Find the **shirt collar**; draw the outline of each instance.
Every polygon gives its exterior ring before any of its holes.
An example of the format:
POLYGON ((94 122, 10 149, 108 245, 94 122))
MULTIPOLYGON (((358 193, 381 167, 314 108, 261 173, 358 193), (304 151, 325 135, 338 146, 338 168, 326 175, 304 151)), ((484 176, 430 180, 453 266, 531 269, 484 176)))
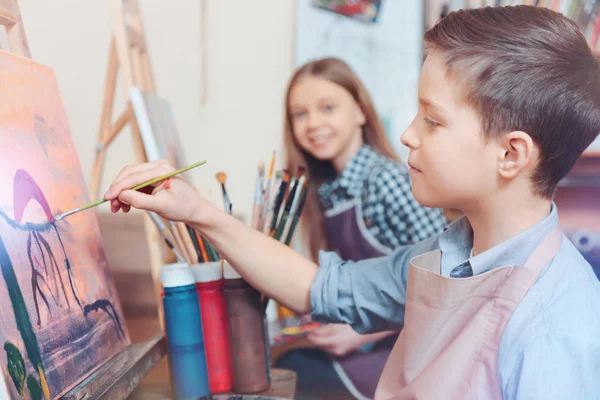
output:
POLYGON ((551 211, 547 217, 532 227, 473 257, 469 258, 473 243, 473 233, 472 228, 467 218, 463 217, 449 225, 439 238, 439 246, 442 253, 442 261, 441 272, 443 276, 448 276, 451 270, 468 259, 471 265, 474 276, 502 266, 522 266, 540 243, 558 222, 558 214, 556 205, 552 202, 551 211))
POLYGON ((333 193, 351 198, 358 196, 362 191, 365 179, 367 179, 368 175, 372 170, 372 168, 378 161, 382 157, 368 145, 364 144, 354 155, 346 165, 341 174, 331 180, 324 182, 319 189, 319 196, 323 199, 327 199, 331 197, 333 193))

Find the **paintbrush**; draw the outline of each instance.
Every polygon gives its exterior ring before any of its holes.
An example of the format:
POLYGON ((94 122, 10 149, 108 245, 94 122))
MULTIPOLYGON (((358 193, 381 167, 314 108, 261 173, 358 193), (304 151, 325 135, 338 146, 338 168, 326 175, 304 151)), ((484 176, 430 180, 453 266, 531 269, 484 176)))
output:
POLYGON ((287 197, 282 215, 278 223, 276 231, 274 237, 277 241, 281 239, 289 216, 291 211, 292 211, 297 199, 296 192, 300 193, 298 187, 302 188, 302 183, 301 179, 304 177, 305 167, 301 166, 298 169, 297 177, 292 178, 290 185, 290 189, 287 197))
POLYGON ((224 205, 224 209, 227 213, 231 214, 231 202, 228 195, 225 185, 227 178, 227 174, 223 172, 219 172, 215 175, 217 179, 221 185, 222 189, 224 205))
POLYGON ((258 230, 260 229, 260 223, 262 219, 262 210, 263 192, 264 170, 264 163, 260 162, 258 166, 255 187, 255 194, 253 210, 252 219, 252 228, 258 230))
POLYGON ((182 237, 180 228, 180 224, 172 221, 168 221, 168 228, 171 233, 172 237, 174 238, 174 242, 180 251, 187 263, 193 263, 192 257, 189 254, 188 250, 182 237))
POLYGON ((289 230, 285 243, 287 246, 290 243, 295 229, 297 225, 303 209, 305 202, 309 189, 308 184, 308 180, 306 180, 303 185, 302 190, 301 196, 299 202, 298 207, 293 217, 292 223, 289 230))
POLYGON ((269 235, 272 237, 274 237, 276 231, 276 227, 280 209, 284 199, 288 185, 290 177, 288 170, 284 170, 284 175, 277 194, 274 205, 273 209, 273 213, 270 224, 269 235))
POLYGON ((178 232, 184 248, 186 253, 189 264, 193 264, 196 263, 197 257, 191 238, 189 237, 189 233, 187 229, 185 224, 181 222, 177 222, 175 225, 178 232))
POLYGON ((202 239, 202 238, 197 231, 195 231, 197 242, 199 245, 203 260, 205 261, 203 262, 209 262, 210 260, 208 256, 206 248, 202 239))
POLYGON ((204 242, 210 261, 219 261, 220 258, 219 255, 212 245, 203 237, 201 237, 204 242))
POLYGON ((186 261, 183 257, 179 251, 174 245, 171 240, 174 240, 172 236, 160 217, 156 213, 152 212, 148 212, 152 220, 163 237, 167 245, 172 251, 177 259, 179 263, 186 263, 186 261))
MULTIPOLYGON (((297 188, 291 207, 290 211, 290 215, 294 214, 297 208, 298 203, 302 193, 302 188, 306 179, 307 178, 303 175, 297 180, 297 188)), ((285 237, 286 237, 288 232, 289 232, 293 217, 292 219, 288 217, 287 222, 281 235, 279 238, 283 243, 285 237)))
POLYGON ((277 152, 273 151, 266 184, 264 192, 262 213, 261 214, 262 219, 260 222, 260 226, 263 232, 266 227, 266 219, 268 211, 268 208, 270 204, 271 188, 273 176, 275 160, 276 153, 277 152))
POLYGON ((262 215, 263 221, 261 222, 262 232, 266 234, 269 234, 270 223, 272 216, 274 208, 274 204, 278 193, 278 189, 282 181, 283 175, 283 171, 276 171, 274 178, 271 183, 272 188, 269 193, 265 193, 266 213, 262 215))
MULTIPOLYGON (((164 175, 158 177, 145 182, 138 185, 130 189, 133 190, 139 190, 164 180, 171 177, 182 173, 197 167, 206 163, 206 161, 204 160, 164 175)), ((100 199, 95 201, 78 208, 72 210, 62 214, 56 215, 53 220, 56 221, 63 219, 68 216, 76 213, 82 211, 89 209, 109 201, 105 199, 100 199)))
POLYGON ((201 249, 194 230, 192 227, 186 224, 186 227, 196 252, 197 256, 197 260, 198 264, 203 262, 203 258, 201 249))

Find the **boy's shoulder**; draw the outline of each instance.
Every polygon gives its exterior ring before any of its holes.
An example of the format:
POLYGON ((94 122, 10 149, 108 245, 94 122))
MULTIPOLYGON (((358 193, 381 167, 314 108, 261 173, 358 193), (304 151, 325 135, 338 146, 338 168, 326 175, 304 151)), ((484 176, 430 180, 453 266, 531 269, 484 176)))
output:
POLYGON ((545 341, 551 346, 552 341, 567 346, 571 346, 573 350, 579 348, 583 351, 592 347, 600 351, 600 282, 594 273, 590 265, 567 238, 563 235, 563 242, 559 253, 540 275, 514 312, 505 329, 501 343, 500 354, 506 355, 499 363, 515 364, 527 348, 545 341))
POLYGON ((500 344, 498 364, 504 398, 569 398, 586 399, 597 398, 600 393, 600 382, 597 378, 600 373, 600 283, 589 264, 565 237, 559 253, 538 278, 512 315, 505 329, 500 344))

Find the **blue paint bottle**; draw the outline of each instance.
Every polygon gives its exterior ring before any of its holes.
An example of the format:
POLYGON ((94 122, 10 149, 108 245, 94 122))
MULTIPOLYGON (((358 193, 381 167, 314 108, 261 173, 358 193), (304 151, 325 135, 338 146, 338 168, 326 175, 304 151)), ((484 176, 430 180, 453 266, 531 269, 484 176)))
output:
POLYGON ((173 392, 176 400, 196 399, 210 396, 208 376, 199 301, 194 274, 188 266, 181 268, 163 268, 160 273, 164 291, 163 302, 166 334, 168 346, 168 358, 173 392))

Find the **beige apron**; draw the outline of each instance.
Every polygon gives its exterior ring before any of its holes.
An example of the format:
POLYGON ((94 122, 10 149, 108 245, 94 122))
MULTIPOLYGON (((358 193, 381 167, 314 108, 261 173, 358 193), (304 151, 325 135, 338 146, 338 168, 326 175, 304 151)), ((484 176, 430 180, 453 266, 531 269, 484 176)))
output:
POLYGON ((501 267, 473 277, 454 279, 439 275, 441 252, 437 250, 412 258, 408 276, 404 328, 386 364, 375 394, 375 399, 500 399, 502 395, 497 365, 499 347, 504 329, 510 317, 539 274, 558 252, 562 241, 562 232, 555 226, 529 258, 523 267, 501 267))

